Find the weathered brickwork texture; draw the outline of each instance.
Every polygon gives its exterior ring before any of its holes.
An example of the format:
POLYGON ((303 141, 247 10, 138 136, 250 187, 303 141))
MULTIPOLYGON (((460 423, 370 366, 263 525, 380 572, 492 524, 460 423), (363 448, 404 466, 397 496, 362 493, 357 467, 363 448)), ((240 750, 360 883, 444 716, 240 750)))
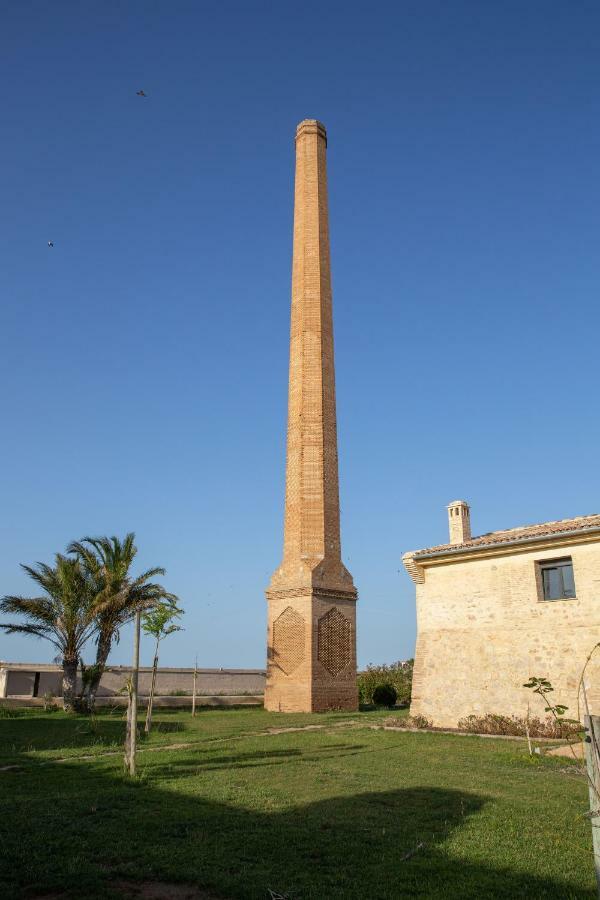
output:
MULTIPOLYGON (((569 706, 568 716, 577 717, 577 686, 588 653, 600 639, 600 534, 577 539, 556 539, 525 548, 488 548, 468 557, 430 561, 405 558, 405 565, 416 583, 418 629, 411 713, 425 716, 438 726, 455 726, 460 717, 493 713, 526 716, 528 701, 533 715, 546 716, 542 702, 522 686, 530 676, 544 676, 554 684, 554 701, 569 706), (568 556, 572 557, 576 598, 552 601, 543 600, 538 563, 568 556)), ((586 680, 593 712, 600 715, 600 656, 588 669, 586 680)))
POLYGON ((307 119, 298 126, 296 137, 296 159, 286 481, 283 558, 268 587, 268 664, 265 704, 268 709, 286 711, 319 711, 336 708, 357 709, 355 604, 356 594, 352 579, 341 560, 335 384, 326 163, 327 136, 323 124, 307 119))

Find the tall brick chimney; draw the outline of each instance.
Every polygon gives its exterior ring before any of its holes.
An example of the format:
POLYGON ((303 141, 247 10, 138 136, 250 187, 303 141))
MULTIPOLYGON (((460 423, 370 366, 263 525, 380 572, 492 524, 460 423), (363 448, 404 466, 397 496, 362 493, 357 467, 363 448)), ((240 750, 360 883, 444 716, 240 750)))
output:
POLYGON ((266 592, 268 604, 267 676, 265 706, 270 710, 311 712, 332 709, 357 710, 355 606, 357 595, 352 578, 341 560, 334 359, 326 164, 326 128, 317 120, 305 120, 297 126, 290 352, 286 482, 283 559, 266 592))
POLYGON ((449 528, 450 544, 461 544, 471 539, 470 509, 468 504, 463 500, 457 500, 448 505, 449 528))

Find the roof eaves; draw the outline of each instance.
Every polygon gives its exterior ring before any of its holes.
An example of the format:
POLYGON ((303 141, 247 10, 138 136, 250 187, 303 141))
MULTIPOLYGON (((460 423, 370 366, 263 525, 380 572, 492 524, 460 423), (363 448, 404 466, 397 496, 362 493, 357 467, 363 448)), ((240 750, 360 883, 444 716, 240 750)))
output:
POLYGON ((481 552, 491 549, 534 543, 550 540, 557 540, 561 538, 596 532, 600 532, 600 525, 585 526, 586 527, 546 533, 503 541, 492 541, 469 545, 465 545, 437 550, 418 551, 414 554, 414 558, 419 561, 428 559, 461 554, 481 552))

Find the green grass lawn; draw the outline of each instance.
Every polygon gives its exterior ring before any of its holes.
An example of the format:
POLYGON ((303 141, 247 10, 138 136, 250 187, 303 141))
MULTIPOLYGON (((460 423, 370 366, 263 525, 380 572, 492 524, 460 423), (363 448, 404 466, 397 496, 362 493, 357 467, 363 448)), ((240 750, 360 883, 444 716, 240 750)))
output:
POLYGON ((252 707, 233 710, 201 710, 194 721, 188 712, 157 710, 153 736, 141 744, 138 779, 131 781, 122 775, 123 714, 101 713, 95 721, 35 710, 15 719, 0 718, 0 894, 1 898, 206 897, 270 899, 270 890, 291 898, 507 898, 593 898, 595 884, 585 781, 565 759, 528 758, 524 743, 435 734, 382 731, 368 727, 384 718, 379 713, 335 714, 313 716, 272 714, 252 707), (266 729, 309 725, 323 725, 323 729, 269 734, 266 729), (178 894, 176 884, 189 887, 178 894))

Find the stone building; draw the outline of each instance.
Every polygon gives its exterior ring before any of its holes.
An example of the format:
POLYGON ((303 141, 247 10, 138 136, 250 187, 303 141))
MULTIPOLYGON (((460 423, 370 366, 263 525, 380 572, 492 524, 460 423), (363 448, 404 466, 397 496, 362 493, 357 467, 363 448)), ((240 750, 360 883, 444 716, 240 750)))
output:
MULTIPOLYGON (((547 677, 554 687, 554 701, 569 706, 568 716, 577 717, 579 680, 587 655, 600 640, 600 514, 487 533, 478 537, 471 537, 470 510, 466 501, 455 501, 448 506, 450 543, 404 554, 403 562, 416 586, 417 612, 417 634, 411 714, 424 715, 437 726, 455 727, 459 719, 470 714, 484 715, 490 713, 525 716, 529 701, 532 715, 546 716, 542 702, 523 686, 530 676, 547 677)), ((600 650, 586 669, 587 692, 592 712, 600 714, 600 650)))

